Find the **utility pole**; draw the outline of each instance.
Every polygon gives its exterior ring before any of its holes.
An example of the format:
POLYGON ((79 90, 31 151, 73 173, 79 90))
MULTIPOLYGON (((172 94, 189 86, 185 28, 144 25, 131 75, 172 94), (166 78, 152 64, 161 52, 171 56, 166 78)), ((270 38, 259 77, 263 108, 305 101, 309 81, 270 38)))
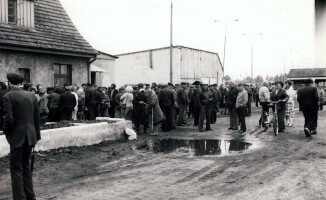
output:
POLYGON ((173 83, 173 39, 172 41, 173 37, 173 14, 172 16, 173 12, 173 4, 171 0, 171 14, 170 21, 171 19, 170 24, 170 83, 174 84, 173 83))

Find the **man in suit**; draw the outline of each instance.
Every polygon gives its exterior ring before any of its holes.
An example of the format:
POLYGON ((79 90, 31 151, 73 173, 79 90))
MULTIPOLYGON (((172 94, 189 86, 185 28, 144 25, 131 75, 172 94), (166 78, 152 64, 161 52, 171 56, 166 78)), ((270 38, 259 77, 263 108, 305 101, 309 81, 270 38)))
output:
POLYGON ((276 89, 272 92, 271 99, 273 101, 277 101, 279 102, 277 107, 278 121, 278 126, 279 132, 285 132, 285 119, 286 103, 289 99, 289 97, 287 94, 285 89, 283 89, 284 83, 281 81, 277 81, 276 83, 275 81, 276 89))
POLYGON ((10 167, 13 196, 13 200, 31 199, 35 199, 35 197, 32 180, 32 175, 29 163, 32 149, 41 138, 40 133, 40 121, 39 110, 36 98, 34 94, 27 91, 22 90, 21 86, 24 78, 20 75, 11 73, 7 75, 11 90, 3 96, 3 106, 4 110, 3 123, 3 130, 10 147, 10 167))
POLYGON ((210 126, 211 122, 211 113, 213 105, 214 99, 213 94, 208 88, 208 84, 202 84, 202 89, 198 96, 197 96, 200 107, 200 111, 199 122, 198 127, 200 132, 203 132, 203 125, 205 119, 206 121, 206 129, 207 131, 211 131, 212 130, 210 126))
POLYGON ((230 89, 228 97, 228 105, 230 117, 230 127, 227 129, 232 130, 238 130, 238 116, 236 106, 236 101, 239 91, 234 83, 231 82, 229 85, 230 85, 230 89))
POLYGON ((305 120, 304 126, 304 130, 306 137, 311 137, 312 134, 317 134, 317 130, 316 132, 317 127, 318 111, 318 106, 319 98, 318 91, 316 87, 312 86, 313 82, 311 79, 307 79, 306 81, 305 79, 305 86, 297 91, 297 98, 300 108, 300 109, 303 113, 305 120))
POLYGON ((115 118, 115 110, 116 108, 115 107, 120 103, 115 101, 115 97, 118 92, 117 88, 116 90, 116 86, 115 84, 111 84, 111 87, 112 89, 110 93, 110 103, 111 107, 109 109, 109 115, 111 118, 115 118))
POLYGON ((72 118, 72 112, 77 104, 76 105, 76 100, 75 95, 71 93, 71 86, 66 86, 65 91, 66 89, 65 93, 61 94, 60 97, 59 102, 60 116, 60 120, 71 120, 72 118))
POLYGON ((195 85, 195 89, 193 91, 193 97, 192 95, 193 100, 192 100, 194 103, 194 122, 193 126, 198 126, 199 121, 200 109, 200 103, 198 101, 198 97, 196 97, 200 94, 201 90, 200 87, 200 83, 199 81, 195 81, 193 85, 195 85))

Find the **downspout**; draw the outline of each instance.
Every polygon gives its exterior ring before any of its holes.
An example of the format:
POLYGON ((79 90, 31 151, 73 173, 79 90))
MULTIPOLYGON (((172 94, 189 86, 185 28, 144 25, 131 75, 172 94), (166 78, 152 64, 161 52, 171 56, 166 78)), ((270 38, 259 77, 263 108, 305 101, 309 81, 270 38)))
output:
POLYGON ((93 59, 88 62, 87 69, 87 78, 88 76, 87 82, 90 83, 90 67, 91 63, 92 63, 97 60, 97 55, 95 55, 94 58, 95 59, 93 59))

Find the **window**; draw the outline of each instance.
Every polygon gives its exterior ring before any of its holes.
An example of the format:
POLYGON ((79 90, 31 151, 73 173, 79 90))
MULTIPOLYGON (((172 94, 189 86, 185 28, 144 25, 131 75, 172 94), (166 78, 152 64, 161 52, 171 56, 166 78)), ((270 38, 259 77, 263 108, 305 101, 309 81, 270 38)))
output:
POLYGON ((72 69, 71 65, 61 64, 54 64, 54 85, 64 86, 65 84, 70 85, 72 84, 72 69))
POLYGON ((21 74, 24 78, 24 82, 30 83, 30 69, 26 68, 19 68, 18 71, 19 69, 19 74, 21 74))
POLYGON ((9 23, 13 23, 16 24, 17 22, 17 0, 8 0, 8 21, 9 23))

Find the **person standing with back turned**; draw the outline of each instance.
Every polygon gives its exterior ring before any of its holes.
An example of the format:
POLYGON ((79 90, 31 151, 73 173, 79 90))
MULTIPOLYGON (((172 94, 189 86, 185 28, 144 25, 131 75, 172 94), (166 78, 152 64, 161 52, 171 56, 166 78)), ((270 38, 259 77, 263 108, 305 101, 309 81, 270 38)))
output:
POLYGON ((318 111, 318 106, 319 98, 318 91, 316 87, 312 86, 313 82, 311 79, 307 79, 306 81, 305 79, 305 86, 297 91, 297 98, 300 108, 300 109, 303 113, 305 119, 304 128, 304 132, 306 136, 307 137, 311 137, 311 135, 317 134, 317 130, 316 132, 317 127, 318 111))
POLYGON ((4 109, 3 124, 4 133, 10 146, 10 167, 13 198, 14 200, 35 199, 35 197, 32 180, 32 175, 29 163, 32 149, 41 138, 40 133, 40 119, 38 106, 36 98, 34 94, 23 90, 20 87, 23 81, 23 77, 18 74, 11 73, 6 75, 12 90, 3 96, 3 105, 4 109))

